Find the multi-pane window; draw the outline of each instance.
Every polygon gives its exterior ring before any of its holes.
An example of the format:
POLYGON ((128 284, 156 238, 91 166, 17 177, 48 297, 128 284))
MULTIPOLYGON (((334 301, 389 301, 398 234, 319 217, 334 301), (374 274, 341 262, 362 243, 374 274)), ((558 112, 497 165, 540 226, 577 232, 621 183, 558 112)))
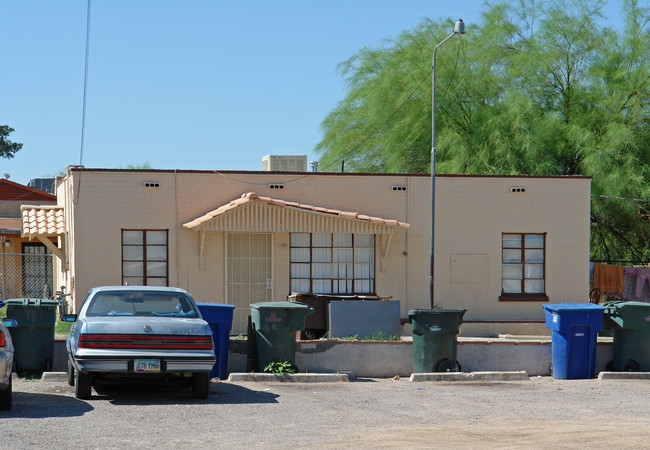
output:
POLYGON ((502 295, 542 296, 545 292, 545 234, 503 233, 502 238, 502 295))
POLYGON ((122 284, 135 285, 168 286, 168 230, 122 230, 122 284))
POLYGON ((292 233, 290 238, 291 246, 290 252, 291 272, 291 288, 292 292, 327 294, 371 294, 375 292, 374 279, 374 235, 370 234, 333 233, 292 233))

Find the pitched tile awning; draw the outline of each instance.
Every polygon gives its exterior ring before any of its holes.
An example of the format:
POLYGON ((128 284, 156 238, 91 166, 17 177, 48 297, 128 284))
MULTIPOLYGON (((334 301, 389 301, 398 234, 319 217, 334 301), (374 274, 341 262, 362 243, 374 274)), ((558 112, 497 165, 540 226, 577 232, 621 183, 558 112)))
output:
POLYGON ((231 231, 254 232, 318 232, 341 233, 390 234, 401 228, 408 228, 409 224, 394 220, 364 215, 356 212, 351 212, 320 207, 259 196, 253 192, 247 192, 237 199, 187 223, 183 227, 197 231, 231 231))
POLYGON ((32 238, 40 236, 45 237, 56 237, 64 235, 65 231, 65 225, 63 211, 63 207, 59 206, 43 206, 21 205, 22 225, 22 236, 32 238))
POLYGON ((62 269, 67 268, 67 260, 64 252, 65 228, 64 210, 62 206, 47 206, 21 205, 22 227, 22 236, 31 239, 35 238, 41 242, 53 252, 62 262, 62 269), (61 248, 51 241, 50 238, 60 238, 61 248))

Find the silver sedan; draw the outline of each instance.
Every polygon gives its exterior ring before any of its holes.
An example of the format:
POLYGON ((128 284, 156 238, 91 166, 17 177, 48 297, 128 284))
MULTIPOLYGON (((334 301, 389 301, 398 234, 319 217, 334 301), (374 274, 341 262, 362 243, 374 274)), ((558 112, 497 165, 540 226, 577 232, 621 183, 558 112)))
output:
POLYGON ((62 320, 74 322, 66 341, 68 356, 68 383, 75 386, 76 397, 82 399, 90 398, 92 386, 108 378, 129 380, 150 378, 177 381, 180 385, 191 384, 194 398, 207 398, 209 391, 209 374, 216 361, 211 332, 208 324, 203 319, 194 301, 188 292, 177 288, 136 286, 108 286, 91 289, 83 303, 78 315, 65 315, 62 320))
MULTIPOLYGON (((0 410, 10 410, 12 406, 12 371, 14 356, 14 349, 11 337, 7 327, 13 327, 17 326, 17 322, 13 319, 3 318, 0 324, 0 410)), ((4 302, 0 301, 0 308, 4 307, 4 302)))

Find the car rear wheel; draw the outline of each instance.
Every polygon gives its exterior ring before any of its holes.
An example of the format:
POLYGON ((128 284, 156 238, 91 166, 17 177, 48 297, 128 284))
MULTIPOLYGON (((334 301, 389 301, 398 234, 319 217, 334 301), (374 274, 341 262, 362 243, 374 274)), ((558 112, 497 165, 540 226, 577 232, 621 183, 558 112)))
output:
POLYGON ((209 373, 206 372, 202 373, 197 373, 193 374, 192 381, 192 394, 194 398, 200 399, 204 399, 208 397, 210 381, 209 377, 209 373))
POLYGON ((67 376, 67 381, 70 386, 74 386, 75 384, 75 371, 74 366, 71 359, 69 358, 68 357, 67 376))
POLYGON ((78 370, 75 370, 74 382, 75 388, 75 394, 76 398, 81 399, 88 399, 91 397, 92 379, 92 375, 84 373, 78 370))
POLYGON ((10 373, 9 379, 9 383, 8 387, 1 391, 0 392, 0 410, 10 410, 12 407, 12 378, 10 373))

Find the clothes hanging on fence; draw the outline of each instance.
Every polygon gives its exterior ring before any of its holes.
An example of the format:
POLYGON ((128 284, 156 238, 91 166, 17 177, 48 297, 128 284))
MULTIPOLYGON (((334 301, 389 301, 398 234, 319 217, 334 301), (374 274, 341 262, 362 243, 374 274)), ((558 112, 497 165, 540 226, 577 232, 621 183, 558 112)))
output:
POLYGON ((604 264, 599 263, 595 263, 594 270, 594 279, 593 283, 595 288, 599 289, 601 292, 618 296, 622 295, 624 280, 624 267, 604 264))
MULTIPOLYGON (((632 296, 634 299, 643 300, 647 297, 650 297, 650 268, 626 267, 624 271, 625 278, 630 277, 634 279, 634 292, 632 296)), ((630 298, 629 293, 627 298, 630 298)))

